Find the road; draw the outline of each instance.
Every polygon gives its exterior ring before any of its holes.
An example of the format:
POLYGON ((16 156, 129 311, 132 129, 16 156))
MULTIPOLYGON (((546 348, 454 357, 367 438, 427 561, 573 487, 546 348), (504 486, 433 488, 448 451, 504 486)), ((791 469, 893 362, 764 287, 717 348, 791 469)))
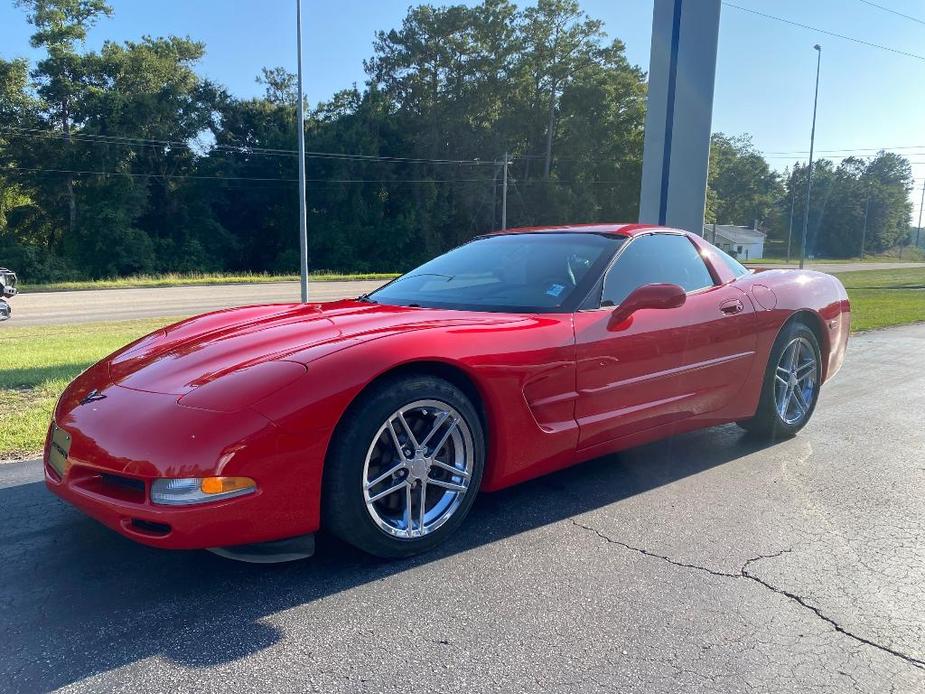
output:
MULTIPOLYGON (((263 284, 249 284, 71 291, 67 292, 26 293, 17 296, 13 302, 14 319, 9 325, 35 325, 80 323, 145 318, 186 316, 227 307, 258 303, 290 302, 299 300, 299 286, 295 281, 263 284)), ((378 281, 352 281, 348 282, 312 282, 308 293, 312 301, 326 301, 355 296, 371 291, 384 282, 378 281)), ((835 265, 809 265, 808 268, 828 272, 848 272, 857 270, 919 268, 925 267, 923 263, 847 263, 835 265)))
MULTIPOLYGON (((815 264, 809 263, 805 264, 806 269, 809 269, 832 274, 837 273, 872 270, 925 269, 925 263, 919 262, 879 262, 873 263, 845 262, 843 263, 825 263, 815 264)), ((786 269, 799 268, 797 263, 775 265, 763 264, 753 264, 745 261, 745 265, 752 268, 761 269, 781 268, 786 269)))
MULTIPOLYGON (((262 303, 299 302, 299 282, 270 283, 94 290, 59 292, 23 293, 12 301, 13 319, 8 325, 30 325, 63 324, 121 320, 136 318, 175 317, 187 316, 228 307, 262 303)), ((308 286, 311 301, 326 301, 357 296, 381 286, 384 281, 349 281, 345 282, 313 282, 308 286)))
POLYGON ((165 552, 134 545, 46 493, 38 461, 0 465, 0 548, 0 681, 4 690, 28 692, 60 687, 68 691, 564 692, 925 692, 925 369, 925 324, 866 334, 853 338, 845 369, 823 391, 815 418, 798 437, 773 445, 759 444, 732 426, 710 429, 602 459, 498 493, 480 497, 458 537, 436 552, 413 560, 382 563, 324 537, 314 559, 271 567, 233 563, 203 552, 165 552))

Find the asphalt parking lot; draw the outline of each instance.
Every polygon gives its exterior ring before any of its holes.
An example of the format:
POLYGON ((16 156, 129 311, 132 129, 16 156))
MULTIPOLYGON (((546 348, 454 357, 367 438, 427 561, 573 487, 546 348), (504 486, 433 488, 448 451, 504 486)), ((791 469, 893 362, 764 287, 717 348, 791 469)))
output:
POLYGON ((773 445, 758 444, 730 425, 613 455, 479 500, 461 535, 438 552, 409 561, 381 563, 332 540, 322 540, 316 558, 286 566, 239 565, 201 552, 164 552, 133 545, 45 493, 38 462, 0 465, 0 690, 130 691, 516 692, 746 692, 925 692, 925 324, 855 336, 844 371, 824 388, 816 416, 799 437, 773 445))

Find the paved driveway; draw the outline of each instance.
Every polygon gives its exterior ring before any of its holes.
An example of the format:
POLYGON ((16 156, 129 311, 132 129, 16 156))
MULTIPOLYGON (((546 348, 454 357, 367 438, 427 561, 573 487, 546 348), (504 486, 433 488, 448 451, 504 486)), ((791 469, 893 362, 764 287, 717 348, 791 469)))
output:
POLYGON ((31 692, 60 686, 73 691, 568 692, 925 692, 925 466, 925 324, 857 336, 843 372, 825 388, 815 418, 798 438, 768 446, 749 440, 734 426, 715 428, 608 457, 499 493, 481 496, 458 538, 435 553, 409 561, 381 563, 331 540, 322 541, 316 558, 288 565, 258 566, 232 563, 201 552, 162 552, 138 546, 97 525, 44 491, 38 462, 0 465, 0 689, 31 692))

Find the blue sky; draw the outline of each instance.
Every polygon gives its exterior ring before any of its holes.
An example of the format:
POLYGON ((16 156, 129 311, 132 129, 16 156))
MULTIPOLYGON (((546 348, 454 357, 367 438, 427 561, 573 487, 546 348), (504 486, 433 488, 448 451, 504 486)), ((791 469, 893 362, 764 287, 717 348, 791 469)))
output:
MULTIPOLYGON (((814 42, 824 45, 816 150, 838 150, 923 145, 918 149, 901 150, 913 161, 917 184, 925 180, 925 93, 920 87, 925 77, 925 60, 883 51, 759 17, 725 3, 722 13, 713 124, 714 130, 734 134, 749 132, 777 169, 808 150, 815 62, 814 42)), ((88 47, 97 48, 105 39, 120 41, 150 35, 180 34, 204 41, 208 49, 200 71, 242 97, 261 93, 254 79, 262 66, 280 65, 295 70, 294 0, 110 0, 115 15, 101 22, 88 37, 88 47)), ((304 0, 306 89, 313 102, 364 78, 362 60, 370 55, 374 31, 398 26, 412 0, 304 0)), ((733 4, 925 57, 925 25, 853 0, 735 0, 733 4)), ((629 60, 647 69, 652 0, 582 0, 586 13, 604 20, 608 33, 625 41, 629 60)), ((0 0, 0 55, 37 57, 27 43, 31 28, 12 0, 0 0)), ((925 20, 925 3, 920 0, 878 0, 877 4, 925 20)))

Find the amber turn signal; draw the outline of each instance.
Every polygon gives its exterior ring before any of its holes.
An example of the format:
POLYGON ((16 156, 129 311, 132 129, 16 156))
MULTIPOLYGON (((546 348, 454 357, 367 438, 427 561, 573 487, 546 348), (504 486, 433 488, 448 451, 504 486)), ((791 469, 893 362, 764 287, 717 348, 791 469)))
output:
POLYGON ((201 480, 200 488, 203 493, 211 495, 250 489, 257 487, 253 479, 245 477, 206 477, 201 480))

